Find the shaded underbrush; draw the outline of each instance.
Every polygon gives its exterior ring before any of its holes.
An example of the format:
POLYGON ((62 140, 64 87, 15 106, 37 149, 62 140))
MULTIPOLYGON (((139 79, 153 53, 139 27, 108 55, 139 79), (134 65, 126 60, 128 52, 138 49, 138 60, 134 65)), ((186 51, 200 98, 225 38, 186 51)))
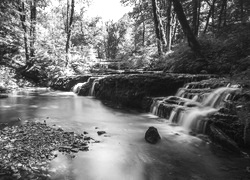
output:
POLYGON ((227 74, 231 75, 250 69, 250 24, 246 24, 242 25, 236 25, 228 26, 215 36, 210 36, 208 35, 199 37, 199 41, 201 45, 201 55, 197 55, 190 49, 186 43, 180 44, 173 48, 173 52, 168 54, 164 58, 165 67, 165 71, 171 72, 182 73, 204 73, 223 74, 227 74))

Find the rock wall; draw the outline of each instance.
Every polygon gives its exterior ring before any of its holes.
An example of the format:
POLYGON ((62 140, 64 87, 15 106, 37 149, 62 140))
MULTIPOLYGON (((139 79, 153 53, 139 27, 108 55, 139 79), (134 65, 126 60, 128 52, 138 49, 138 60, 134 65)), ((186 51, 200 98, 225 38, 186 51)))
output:
POLYGON ((148 100, 147 97, 154 97, 174 95, 177 92, 178 88, 182 87, 185 83, 193 81, 198 81, 210 78, 210 76, 206 75, 193 75, 171 74, 138 74, 126 75, 116 75, 108 76, 99 80, 99 81, 95 86, 95 96, 99 99, 104 100, 108 100, 113 102, 119 104, 129 107, 143 109, 148 109, 151 103, 149 98, 148 100))

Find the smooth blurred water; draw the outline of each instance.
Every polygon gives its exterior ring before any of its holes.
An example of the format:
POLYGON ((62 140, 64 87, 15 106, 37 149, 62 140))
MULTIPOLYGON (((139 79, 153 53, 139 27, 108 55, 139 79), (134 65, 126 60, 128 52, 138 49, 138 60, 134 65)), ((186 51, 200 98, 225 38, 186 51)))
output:
POLYGON ((52 161, 51 166, 51 175, 52 179, 60 180, 64 179, 81 180, 180 180, 205 180, 242 179, 250 177, 250 175, 246 170, 249 164, 249 160, 245 158, 215 151, 209 144, 196 137, 185 134, 181 127, 175 126, 171 126, 166 120, 160 119, 153 115, 130 110, 110 108, 100 101, 91 97, 79 97, 70 92, 47 92, 44 90, 41 95, 39 91, 33 92, 15 94, 6 99, 0 99, 0 122, 11 122, 19 124, 27 120, 37 120, 42 121, 46 120, 47 124, 61 127, 66 130, 73 131, 80 133, 87 131, 91 137, 101 142, 90 144, 90 151, 77 153, 75 158, 70 158, 66 156, 62 155, 52 161), (162 138, 160 142, 154 145, 148 144, 144 139, 144 135, 149 126, 153 126, 157 128, 162 138), (99 137, 96 132, 102 129, 108 133, 99 137), (21 122, 16 120, 21 117, 21 122))

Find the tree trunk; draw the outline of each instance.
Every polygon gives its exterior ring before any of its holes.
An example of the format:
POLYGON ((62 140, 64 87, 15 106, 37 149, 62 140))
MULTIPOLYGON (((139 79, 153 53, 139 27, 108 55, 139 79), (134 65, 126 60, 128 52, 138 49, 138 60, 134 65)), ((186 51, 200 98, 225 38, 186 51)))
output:
POLYGON ((224 14, 225 9, 227 2, 227 0, 223 0, 222 3, 219 16, 218 23, 218 30, 220 30, 222 21, 222 18, 224 14))
POLYGON ((172 0, 167 1, 170 3, 168 3, 167 12, 167 24, 166 31, 167 47, 167 51, 170 51, 171 50, 171 46, 172 38, 171 39, 172 35, 171 37, 172 31, 172 22, 171 24, 172 19, 171 14, 172 16, 172 0))
POLYGON ((214 26, 214 8, 216 0, 213 0, 212 4, 208 3, 210 6, 209 14, 208 15, 206 19, 206 23, 203 33, 205 34, 209 25, 210 16, 212 19, 212 29, 214 26))
POLYGON ((24 33, 24 45, 25 51, 26 63, 30 62, 29 61, 29 57, 28 42, 28 38, 26 23, 26 18, 25 9, 24 2, 21 0, 18 2, 20 3, 19 7, 20 17, 21 22, 24 33))
POLYGON ((145 47, 145 31, 146 33, 145 21, 143 19, 143 27, 142 40, 142 46, 145 47))
POLYGON ((198 35, 196 31, 197 27, 197 23, 198 9, 198 0, 192 0, 193 10, 192 14, 193 16, 192 27, 193 33, 196 37, 198 35))
POLYGON ((212 22, 212 31, 214 34, 215 23, 214 12, 215 8, 215 4, 216 0, 213 0, 212 8, 211 12, 212 22))
POLYGON ((198 7, 197 20, 197 24, 195 32, 196 32, 196 36, 200 35, 199 34, 200 18, 201 10, 201 0, 199 0, 198 3, 198 7))
POLYGON ((143 3, 144 2, 140 1, 140 12, 142 19, 143 30, 141 31, 143 31, 142 34, 142 46, 145 47, 145 35, 146 29, 145 24, 145 20, 143 12, 143 6, 142 8, 143 4, 143 3))
POLYGON ((212 8, 210 5, 210 9, 206 19, 206 23, 203 31, 203 34, 206 34, 207 29, 209 24, 209 20, 211 16, 212 12, 212 8))
POLYGON ((174 23, 173 24, 173 28, 172 26, 173 32, 171 40, 171 44, 174 44, 174 42, 176 39, 177 24, 178 23, 177 18, 175 13, 172 18, 174 23))
POLYGON ((35 57, 35 48, 34 44, 35 46, 36 36, 36 17, 37 13, 36 8, 37 4, 36 0, 32 0, 31 2, 30 0, 30 17, 31 21, 30 32, 30 57, 33 58, 35 57))
POLYGON ((183 10, 181 3, 180 4, 179 0, 174 0, 173 3, 175 12, 176 12, 178 19, 181 25, 185 35, 187 36, 187 38, 189 45, 194 52, 199 53, 200 53, 200 45, 193 33, 189 25, 183 10))
POLYGON ((66 47, 66 62, 65 66, 67 67, 69 62, 69 53, 70 41, 72 28, 74 13, 74 0, 72 0, 71 3, 71 11, 69 19, 69 22, 67 26, 68 28, 67 34, 66 47))
POLYGON ((69 17, 70 5, 69 0, 67 0, 67 4, 66 13, 66 19, 65 28, 65 32, 68 33, 69 27, 69 17))
POLYGON ((163 26, 160 16, 159 8, 158 7, 157 2, 156 0, 152 0, 153 15, 154 17, 155 30, 157 42, 158 50, 158 54, 161 55, 162 55, 163 51, 163 47, 167 46, 166 45, 166 39, 163 26))

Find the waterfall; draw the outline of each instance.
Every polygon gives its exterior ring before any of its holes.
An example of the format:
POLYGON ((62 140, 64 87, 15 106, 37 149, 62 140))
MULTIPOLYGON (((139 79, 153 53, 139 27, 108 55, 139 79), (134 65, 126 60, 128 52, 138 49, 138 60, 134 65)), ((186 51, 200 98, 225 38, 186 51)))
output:
POLYGON ((194 108, 190 110, 185 112, 180 121, 182 126, 186 129, 188 130, 192 130, 201 131, 201 133, 205 133, 206 125, 206 119, 203 119, 206 117, 217 112, 218 110, 218 109, 207 107, 203 107, 205 108, 194 108))
POLYGON ((171 105, 175 107, 171 109, 171 112, 168 119, 170 123, 178 124, 188 131, 193 130, 200 133, 205 133, 207 125, 207 120, 209 116, 218 112, 220 108, 224 105, 226 101, 232 99, 232 93, 239 90, 239 85, 224 84, 225 87, 220 87, 214 90, 210 89, 208 83, 198 84, 197 82, 189 83, 182 88, 177 91, 176 96, 171 96, 167 98, 154 98, 153 102, 151 105, 150 112, 156 115, 159 115, 159 106, 163 112, 162 107, 168 107, 171 105))
POLYGON ((157 115, 158 115, 158 111, 160 104, 164 101, 159 99, 154 99, 152 105, 151 103, 150 111, 152 114, 157 115))
MULTIPOLYGON (((228 100, 231 95, 229 94, 238 90, 238 88, 225 87, 221 87, 221 88, 216 89, 210 93, 207 97, 203 99, 198 107, 194 107, 190 109, 186 109, 183 115, 179 117, 178 124, 184 127, 185 129, 190 130, 194 130, 203 133, 205 133, 207 122, 207 117, 217 112, 222 107, 224 102, 228 100)), ((197 99, 198 98, 193 98, 193 100, 197 99)))
POLYGON ((182 106, 180 106, 176 108, 172 111, 169 119, 170 123, 174 123, 177 124, 181 123, 179 121, 183 119, 184 114, 184 110, 182 106))
POLYGON ((77 94, 78 94, 78 93, 82 86, 83 86, 88 82, 83 82, 85 83, 77 83, 72 89, 73 92, 77 94))
POLYGON ((74 88, 70 89, 75 93, 78 94, 81 89, 82 88, 86 86, 90 83, 91 83, 92 80, 93 82, 93 77, 89 77, 87 81, 86 82, 78 83, 72 87, 74 88))
POLYGON ((220 104, 223 100, 227 100, 230 95, 230 93, 235 91, 239 88, 223 87, 221 88, 219 88, 214 91, 207 97, 203 103, 204 106, 216 107, 215 108, 220 106, 220 104))
POLYGON ((89 96, 95 96, 95 92, 94 92, 96 84, 98 83, 99 79, 95 79, 92 84, 89 94, 89 96))

